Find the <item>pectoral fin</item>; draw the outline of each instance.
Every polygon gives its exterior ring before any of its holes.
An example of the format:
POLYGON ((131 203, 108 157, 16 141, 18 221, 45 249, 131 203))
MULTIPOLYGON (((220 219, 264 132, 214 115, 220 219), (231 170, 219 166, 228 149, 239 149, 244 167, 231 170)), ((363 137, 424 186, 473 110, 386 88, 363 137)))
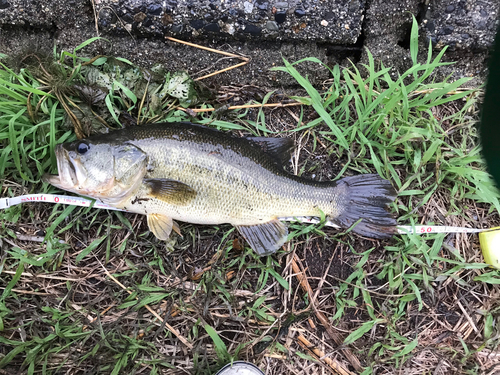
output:
POLYGON ((156 237, 161 240, 167 240, 171 233, 172 229, 180 235, 180 231, 178 225, 171 218, 164 215, 158 214, 147 214, 147 220, 148 226, 151 232, 153 232, 156 237))
POLYGON ((287 241, 288 231, 287 227, 283 223, 278 220, 272 220, 272 221, 262 224, 248 226, 244 225, 236 227, 241 234, 249 244, 251 248, 261 256, 269 255, 275 252, 287 241))
POLYGON ((197 194, 190 186, 178 181, 166 179, 146 179, 142 182, 149 188, 148 196, 161 200, 169 204, 176 205, 185 205, 195 198, 197 194))

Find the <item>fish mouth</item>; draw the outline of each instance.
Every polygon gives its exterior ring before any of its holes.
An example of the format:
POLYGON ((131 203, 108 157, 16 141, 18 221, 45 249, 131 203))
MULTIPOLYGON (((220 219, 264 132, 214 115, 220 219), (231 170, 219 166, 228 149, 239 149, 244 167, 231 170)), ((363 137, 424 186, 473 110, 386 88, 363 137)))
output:
POLYGON ((74 160, 70 156, 68 151, 60 144, 55 147, 55 152, 57 163, 58 175, 53 175, 47 174, 43 175, 42 180, 64 190, 77 191, 84 180, 84 174, 81 167, 81 163, 74 160))

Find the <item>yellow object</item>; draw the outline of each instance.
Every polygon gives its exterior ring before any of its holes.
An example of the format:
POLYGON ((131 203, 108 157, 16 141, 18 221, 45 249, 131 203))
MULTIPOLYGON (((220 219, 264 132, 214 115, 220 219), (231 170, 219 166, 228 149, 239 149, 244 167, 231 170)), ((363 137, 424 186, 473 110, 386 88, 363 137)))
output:
POLYGON ((498 269, 500 269, 500 227, 495 227, 483 232, 479 233, 480 248, 481 248, 485 262, 498 269))

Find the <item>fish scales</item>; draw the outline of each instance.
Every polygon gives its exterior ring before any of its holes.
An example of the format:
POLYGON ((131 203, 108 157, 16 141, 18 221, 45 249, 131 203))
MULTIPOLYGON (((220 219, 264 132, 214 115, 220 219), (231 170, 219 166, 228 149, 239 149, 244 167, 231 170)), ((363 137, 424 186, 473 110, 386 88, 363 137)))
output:
POLYGON ((373 174, 347 177, 336 182, 308 180, 288 173, 283 169, 281 153, 289 148, 289 139, 242 138, 198 125, 186 123, 168 123, 133 127, 58 146, 57 151, 59 176, 48 176, 46 180, 59 187, 98 199, 115 207, 147 215, 150 228, 160 239, 166 239, 175 226, 172 219, 198 224, 216 224, 229 223, 235 226, 255 250, 262 254, 272 253, 286 241, 286 227, 278 221, 278 217, 325 216, 343 227, 348 227, 359 221, 353 230, 363 235, 381 238, 390 236, 395 228, 395 221, 385 208, 397 195, 390 183, 373 174))
POLYGON ((297 178, 287 173, 275 163, 272 157, 262 152, 244 138, 226 137, 221 138, 219 133, 201 128, 195 132, 187 130, 177 132, 173 129, 161 127, 150 132, 140 128, 130 129, 129 142, 137 146, 149 155, 152 171, 146 174, 146 178, 166 178, 180 181, 193 188, 199 194, 186 206, 172 206, 161 200, 155 199, 144 201, 139 198, 147 197, 147 189, 142 188, 140 192, 123 204, 123 208, 136 212, 145 214, 157 212, 172 216, 172 218, 197 224, 214 224, 229 223, 233 225, 251 225, 285 216, 320 216, 321 211, 335 213, 337 203, 332 199, 332 184, 318 183, 297 178))

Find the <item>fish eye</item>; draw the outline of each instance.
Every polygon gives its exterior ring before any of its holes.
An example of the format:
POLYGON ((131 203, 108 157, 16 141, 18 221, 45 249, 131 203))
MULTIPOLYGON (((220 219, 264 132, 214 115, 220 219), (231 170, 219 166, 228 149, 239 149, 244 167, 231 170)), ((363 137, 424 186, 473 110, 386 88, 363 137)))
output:
POLYGON ((77 151, 78 153, 83 155, 84 154, 88 151, 90 147, 89 146, 87 143, 82 142, 77 145, 77 151))

